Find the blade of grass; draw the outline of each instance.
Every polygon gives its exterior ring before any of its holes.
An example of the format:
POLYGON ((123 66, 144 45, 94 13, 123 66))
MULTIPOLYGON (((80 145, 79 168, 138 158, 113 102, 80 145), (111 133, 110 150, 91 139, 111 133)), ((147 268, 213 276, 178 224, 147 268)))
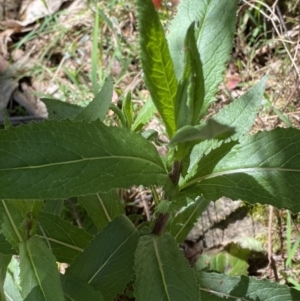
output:
POLYGON ((99 14, 98 10, 97 3, 95 3, 96 7, 95 12, 94 26, 93 33, 92 52, 92 59, 91 57, 92 63, 92 75, 91 73, 93 92, 95 96, 96 96, 98 92, 97 70, 98 64, 98 45, 99 25, 99 14))

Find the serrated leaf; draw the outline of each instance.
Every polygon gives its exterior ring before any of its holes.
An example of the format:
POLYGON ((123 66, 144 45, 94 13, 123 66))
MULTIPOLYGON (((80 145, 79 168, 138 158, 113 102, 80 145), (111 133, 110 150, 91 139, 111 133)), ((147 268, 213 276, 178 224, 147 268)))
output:
POLYGON ((94 195, 89 195, 78 198, 81 204, 86 210, 88 214, 92 219, 100 232, 106 225, 110 222, 117 216, 121 215, 125 213, 119 197, 116 191, 112 190, 111 192, 105 193, 98 193, 94 195))
POLYGON ((83 108, 79 106, 64 102, 60 101, 61 100, 43 98, 41 100, 44 102, 47 108, 49 119, 54 120, 73 119, 83 110, 83 108))
POLYGON ((203 67, 203 73, 205 84, 205 88, 204 103, 201 112, 201 116, 205 115, 210 104, 215 100, 215 96, 218 86, 223 79, 223 74, 226 67, 226 63, 230 57, 230 53, 232 49, 233 37, 235 30, 236 16, 237 0, 228 1, 210 0, 206 1, 190 0, 181 2, 178 7, 178 11, 171 23, 169 30, 168 41, 177 79, 181 78, 184 68, 183 58, 184 56, 184 38, 191 23, 195 20, 198 24, 198 29, 196 32, 197 47, 200 54, 203 67))
POLYGON ((202 300, 208 300, 202 297, 207 296, 208 292, 211 300, 220 300, 237 301, 241 300, 246 301, 287 301, 295 301, 300 300, 300 292, 287 286, 265 280, 260 280, 250 277, 243 276, 239 277, 229 276, 223 274, 209 273, 198 271, 196 274, 201 292, 202 300), (214 296, 220 297, 216 299, 214 296))
POLYGON ((243 137, 237 145, 233 146, 234 142, 224 144, 216 150, 211 151, 208 155, 203 157, 199 162, 199 167, 189 174, 180 186, 180 193, 192 197, 203 194, 205 198, 215 200, 223 196, 226 196, 232 199, 240 199, 253 203, 271 204, 276 207, 289 209, 295 212, 300 211, 299 195, 300 169, 300 131, 292 128, 286 129, 279 128, 268 132, 260 132, 252 136, 243 137))
POLYGON ((177 127, 177 131, 184 126, 189 125, 196 125, 199 121, 199 114, 201 110, 203 104, 204 90, 204 83, 202 65, 198 51, 195 39, 195 21, 189 26, 185 40, 184 51, 185 52, 184 63, 185 65, 183 74, 181 79, 179 83, 175 101, 175 118, 177 127))
POLYGON ((170 144, 180 143, 192 141, 211 139, 224 139, 229 137, 234 134, 234 129, 225 125, 221 124, 217 122, 213 119, 209 119, 205 125, 193 126, 188 126, 190 125, 185 126, 178 130, 171 140, 170 144))
POLYGON ((108 77, 110 78, 107 78, 101 90, 89 104, 76 116, 75 120, 78 121, 83 121, 89 122, 94 121, 98 119, 101 121, 103 121, 109 109, 110 104, 111 104, 113 89, 113 81, 112 77, 108 77))
POLYGON ((0 232, 0 255, 12 255, 16 253, 13 249, 11 244, 7 241, 4 235, 0 232))
POLYGON ((61 275, 61 281, 64 294, 66 300, 75 301, 88 301, 86 300, 95 301, 103 301, 105 300, 99 291, 94 290, 89 284, 80 281, 76 279, 71 278, 66 275, 61 275))
POLYGON ((25 238, 25 231, 24 218, 23 213, 12 204, 8 201, 4 200, 0 200, 0 211, 1 231, 11 246, 18 252, 18 247, 20 242, 22 242, 25 238))
MULTIPOLYGON (((227 105, 215 115, 213 117, 214 120, 222 124, 224 124, 235 129, 235 133, 229 139, 238 139, 243 135, 248 134, 250 130, 253 125, 259 109, 262 103, 263 94, 265 89, 265 86, 267 81, 267 77, 265 76, 253 87, 240 97, 232 102, 231 104, 227 105)), ((190 170, 194 167, 204 154, 208 154, 211 150, 216 148, 220 146, 223 142, 212 140, 206 140, 196 145, 193 149, 190 155, 190 170)))
POLYGON ((268 78, 269 77, 265 76, 260 81, 244 94, 240 97, 222 109, 215 115, 213 117, 214 120, 220 123, 225 124, 230 127, 234 127, 236 132, 232 138, 235 139, 239 138, 243 135, 248 134, 254 124, 257 113, 262 104, 263 96, 268 78))
POLYGON ((60 216, 63 209, 64 203, 64 201, 62 200, 46 200, 45 203, 45 207, 43 209, 44 212, 60 216))
POLYGON ((6 255, 0 254, 0 301, 6 301, 4 289, 4 285, 6 274, 7 267, 11 259, 11 255, 6 255))
POLYGON ((90 123, 78 122, 73 122, 69 120, 58 121, 45 121, 41 123, 31 123, 27 125, 0 131, 0 198, 31 199, 54 199, 96 193, 100 191, 105 192, 115 188, 125 188, 135 185, 162 185, 166 182, 170 182, 165 168, 157 151, 153 145, 145 140, 140 135, 115 127, 107 127, 99 120, 90 123))
POLYGON ((20 274, 22 291, 21 292, 24 300, 28 301, 32 300, 39 301, 45 300, 50 301, 64 301, 60 280, 55 258, 42 240, 37 237, 32 237, 26 241, 20 243, 20 274))
POLYGON ((151 0, 136 0, 138 27, 140 35, 139 41, 140 49, 140 57, 144 74, 145 83, 151 95, 153 101, 165 124, 168 135, 172 137, 176 129, 174 111, 174 103, 178 84, 174 72, 173 63, 169 51, 163 28, 160 22, 158 14, 153 5, 151 0))
POLYGON ((156 110, 156 109, 151 99, 149 98, 145 104, 143 106, 137 116, 133 124, 131 129, 136 132, 140 131, 145 125, 153 116, 153 115, 156 110))
POLYGON ((88 247, 86 247, 83 253, 77 257, 73 264, 67 270, 66 274, 83 282, 87 282, 97 290, 101 292, 106 301, 110 301, 114 298, 116 294, 122 292, 125 288, 126 284, 133 278, 134 274, 133 268, 134 258, 134 253, 136 249, 139 237, 139 234, 127 217, 123 215, 117 217, 104 228, 102 232, 98 234, 88 247))
POLYGON ((93 236, 89 234, 83 229, 77 227, 63 220, 59 217, 45 212, 40 212, 38 219, 37 236, 50 246, 53 253, 59 262, 71 263, 78 255, 82 253, 85 247, 89 244, 93 237, 93 236))
POLYGON ((187 206, 182 208, 178 214, 174 218, 171 223, 170 233, 178 243, 183 242, 186 238, 188 234, 192 229, 200 216, 206 209, 210 201, 202 197, 200 197, 193 201, 187 206))
POLYGON ((134 293, 137 301, 151 301, 156 300, 165 301, 190 301, 195 301, 200 300, 196 281, 193 270, 189 266, 187 261, 183 256, 178 247, 174 239, 168 234, 160 236, 149 235, 141 237, 135 256, 135 268, 136 274, 135 291, 134 293))

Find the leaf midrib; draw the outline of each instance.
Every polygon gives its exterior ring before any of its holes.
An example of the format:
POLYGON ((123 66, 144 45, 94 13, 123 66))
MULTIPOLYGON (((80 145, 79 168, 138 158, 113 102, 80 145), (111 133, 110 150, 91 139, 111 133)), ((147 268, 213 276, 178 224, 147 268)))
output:
POLYGON ((214 295, 218 296, 222 295, 220 296, 228 298, 233 298, 237 300, 246 301, 250 301, 250 299, 246 299, 242 297, 238 297, 230 294, 224 293, 209 289, 209 288, 207 289, 200 287, 200 291, 204 291, 210 294, 214 294, 214 295))
POLYGON ((81 163, 87 161, 106 160, 110 159, 113 160, 117 159, 128 160, 133 160, 145 162, 152 164, 158 167, 163 171, 164 171, 163 167, 157 163, 151 161, 143 158, 127 156, 106 156, 102 157, 95 157, 72 160, 60 162, 56 162, 47 164, 43 164, 30 166, 7 168, 0 169, 0 172, 3 171, 23 170, 30 169, 34 169, 45 168, 53 166, 65 165, 70 164, 74 164, 81 163))
POLYGON ((32 255, 29 248, 27 244, 27 242, 25 242, 25 246, 29 259, 30 262, 32 266, 33 272, 36 278, 38 284, 45 300, 47 300, 48 299, 41 282, 40 277, 38 271, 38 269, 36 269, 35 263, 32 257, 32 255))
POLYGON ((134 235, 135 235, 135 231, 133 231, 115 250, 115 251, 111 253, 111 254, 105 261, 98 269, 90 278, 87 282, 88 282, 89 285, 94 279, 108 263, 124 244, 134 235))
POLYGON ((36 234, 34 235, 42 239, 51 241, 52 242, 53 242, 66 247, 77 251, 82 252, 85 250, 81 248, 74 245, 72 245, 68 243, 62 242, 64 241, 59 240, 49 237, 45 237, 42 235, 36 234))
POLYGON ((157 260, 159 266, 159 270, 161 274, 163 284, 164 288, 167 298, 168 301, 171 301, 170 295, 169 294, 168 287, 166 282, 165 275, 163 268, 163 267, 159 253, 158 247, 157 244, 157 240, 156 238, 152 238, 153 242, 153 244, 157 260))
POLYGON ((196 183, 200 182, 204 180, 221 176, 239 173, 249 173, 263 171, 267 171, 288 172, 293 172, 300 173, 300 169, 285 168, 275 167, 252 167, 248 168, 245 168, 233 169, 209 174, 194 178, 190 182, 187 178, 187 182, 181 186, 180 185, 180 190, 181 190, 190 186, 196 183))
POLYGON ((189 216, 188 218, 182 226, 174 236, 174 238, 176 241, 178 237, 183 230, 186 226, 193 218, 195 213, 200 205, 201 204, 198 204, 193 211, 189 216))

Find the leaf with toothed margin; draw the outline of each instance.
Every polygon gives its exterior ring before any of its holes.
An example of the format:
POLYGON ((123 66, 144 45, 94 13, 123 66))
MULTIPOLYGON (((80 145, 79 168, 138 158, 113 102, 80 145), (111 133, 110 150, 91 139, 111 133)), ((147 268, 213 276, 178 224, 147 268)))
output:
POLYGON ((154 146, 139 135, 120 128, 106 126, 99 120, 89 123, 66 120, 60 121, 53 120, 39 123, 32 123, 15 128, 11 127, 0 132, 0 197, 10 199, 55 199, 96 193, 100 191, 107 192, 115 188, 125 188, 135 185, 163 185, 170 182, 167 172, 157 151, 154 146))
POLYGON ((193 269, 189 266, 188 261, 184 258, 173 237, 167 233, 161 236, 149 235, 141 237, 135 256, 135 263, 136 279, 134 287, 135 289, 134 293, 137 301, 151 301, 155 300, 168 301, 195 301, 200 300, 199 292, 196 281, 193 269))
POLYGON ((161 116, 166 128, 167 132, 170 138, 174 135, 176 128, 174 112, 174 103, 176 95, 178 83, 174 72, 173 63, 169 51, 167 41, 165 37, 164 30, 160 22, 158 14, 153 5, 152 0, 136 0, 138 27, 140 35, 139 41, 140 49, 140 58, 144 74, 145 83, 151 95, 153 102, 161 116))
POLYGON ((180 192, 178 198, 187 196, 193 198, 199 195, 203 195, 207 199, 215 200, 223 196, 229 197, 234 200, 239 199, 252 203, 270 204, 279 208, 285 208, 298 213, 300 209, 299 197, 300 193, 299 185, 300 181, 300 130, 291 128, 287 129, 278 128, 268 132, 260 132, 254 135, 241 138, 238 143, 233 141, 222 145, 201 158, 198 164, 193 168, 185 179, 180 184, 180 192))
POLYGON ((232 50, 234 32, 235 32, 237 0, 224 1, 216 0, 208 0, 204 1, 194 0, 182 1, 178 6, 178 11, 171 23, 169 29, 169 33, 167 37, 177 79, 181 78, 184 68, 184 53, 185 55, 184 41, 187 31, 191 23, 195 21, 199 25, 196 29, 196 41, 201 60, 203 67, 203 74, 205 86, 204 102, 201 110, 200 117, 205 115, 210 104, 216 99, 215 96, 219 85, 222 81, 227 62, 230 58, 230 54, 232 50))
POLYGON ((139 233, 126 216, 122 215, 117 217, 111 222, 91 241, 90 245, 86 247, 83 253, 77 257, 71 266, 67 270, 66 275, 72 278, 88 283, 95 289, 101 292, 105 300, 110 301, 119 293, 123 292, 127 284, 134 276, 133 263, 134 265, 134 253, 136 249, 139 237, 139 233))

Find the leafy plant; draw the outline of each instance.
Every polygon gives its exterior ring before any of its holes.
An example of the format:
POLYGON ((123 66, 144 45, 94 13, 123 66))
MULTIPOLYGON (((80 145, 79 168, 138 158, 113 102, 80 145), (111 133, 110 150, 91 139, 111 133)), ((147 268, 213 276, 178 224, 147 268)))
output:
MULTIPOLYGON (((149 119, 149 111, 153 112, 150 102, 134 121, 130 95, 126 96, 122 111, 110 105, 112 94, 112 82, 109 78, 90 104, 84 108, 52 100, 45 100, 49 111, 50 120, 16 127, 6 124, 6 128, 0 131, 0 189, 1 223, 0 246, 2 300, 36 300, 113 300, 117 294, 133 285, 135 300, 283 300, 299 300, 300 293, 292 288, 243 276, 221 275, 191 268, 177 246, 182 242, 210 201, 225 196, 235 199, 240 198, 251 203, 269 204, 299 212, 299 149, 300 131, 293 128, 262 132, 249 136, 249 132, 261 103, 267 78, 263 78, 255 87, 223 109, 211 119, 206 119, 207 110, 214 98, 230 55, 235 27, 235 15, 237 0, 227 1, 212 0, 208 1, 183 0, 171 25, 167 38, 151 0, 136 0, 140 40, 140 56, 146 85, 151 94, 153 103, 160 115, 170 141, 166 158, 161 158, 154 145, 141 136, 143 124, 149 119), (153 221, 138 228, 125 216, 116 190, 133 186, 163 187, 163 195, 160 200, 155 194, 156 208, 153 221), (62 199, 77 197, 97 228, 97 234, 92 234, 61 219, 62 199), (121 127, 106 127, 103 122, 109 107, 118 113, 121 121, 121 127), (71 264, 64 275, 59 274, 56 261, 71 264), (20 266, 12 259, 13 268, 6 269, 13 254, 19 254, 20 266)), ((235 247, 230 256, 240 251, 235 247)))

